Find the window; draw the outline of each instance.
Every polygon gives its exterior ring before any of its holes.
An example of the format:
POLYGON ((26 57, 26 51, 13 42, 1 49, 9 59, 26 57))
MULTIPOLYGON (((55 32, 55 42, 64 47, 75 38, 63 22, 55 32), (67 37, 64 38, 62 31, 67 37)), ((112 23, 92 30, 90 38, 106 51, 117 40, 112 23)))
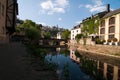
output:
POLYGON ((111 17, 109 20, 109 25, 114 24, 115 24, 115 17, 111 17))
POLYGON ((114 33, 115 31, 115 27, 114 26, 110 26, 109 29, 109 33, 114 33))
POLYGON ((79 30, 75 31, 78 32, 78 31, 79 30))
POLYGON ((101 23, 101 27, 104 27, 105 25, 105 20, 102 20, 101 23))
POLYGON ((114 38, 114 34, 112 34, 108 36, 109 39, 113 39, 114 38))
POLYGON ((74 31, 73 32, 74 34, 74 31))
POLYGON ((105 34, 105 28, 101 28, 100 30, 100 34, 105 34))

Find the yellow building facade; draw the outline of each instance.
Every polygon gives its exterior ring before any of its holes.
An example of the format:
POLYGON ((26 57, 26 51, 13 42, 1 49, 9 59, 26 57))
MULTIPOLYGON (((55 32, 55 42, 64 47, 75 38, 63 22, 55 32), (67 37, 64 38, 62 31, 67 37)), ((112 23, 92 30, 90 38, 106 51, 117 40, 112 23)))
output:
POLYGON ((103 39, 107 41, 109 39, 117 38, 118 41, 120 41, 120 9, 116 9, 118 10, 111 11, 104 16, 101 21, 99 29, 99 34, 102 40, 103 39))

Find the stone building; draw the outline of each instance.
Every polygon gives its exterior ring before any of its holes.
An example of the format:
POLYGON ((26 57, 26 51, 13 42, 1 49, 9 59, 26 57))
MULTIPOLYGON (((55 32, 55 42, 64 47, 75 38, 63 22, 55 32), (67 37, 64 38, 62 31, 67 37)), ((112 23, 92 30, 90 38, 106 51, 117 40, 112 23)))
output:
POLYGON ((15 31, 16 21, 16 16, 18 13, 18 7, 17 0, 0 0, 0 41, 6 41, 4 42, 9 41, 10 35, 15 31))
POLYGON ((118 10, 111 11, 104 16, 101 22, 99 29, 99 33, 101 38, 107 41, 108 39, 117 38, 118 42, 120 39, 120 9, 116 9, 118 10))

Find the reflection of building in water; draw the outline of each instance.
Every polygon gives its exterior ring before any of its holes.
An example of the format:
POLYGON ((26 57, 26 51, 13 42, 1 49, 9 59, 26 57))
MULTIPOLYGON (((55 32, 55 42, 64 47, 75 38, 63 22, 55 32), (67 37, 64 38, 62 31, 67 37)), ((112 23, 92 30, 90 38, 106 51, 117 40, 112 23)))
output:
POLYGON ((102 79, 107 80, 120 80, 120 68, 117 66, 106 63, 105 62, 103 63, 97 60, 86 57, 78 57, 75 52, 77 50, 70 50, 70 58, 76 62, 80 63, 80 67, 86 71, 91 71, 86 73, 88 73, 93 74, 91 75, 98 77, 99 75, 101 79, 98 80, 104 80, 102 79), (89 67, 93 66, 92 67, 92 68, 89 67))
POLYGON ((114 66, 110 64, 104 63, 102 63, 98 61, 97 68, 100 73, 101 74, 102 74, 105 79, 106 80, 120 80, 120 68, 119 70, 118 66, 114 66))
POLYGON ((60 52, 61 48, 59 47, 55 49, 57 50, 55 51, 60 52))
POLYGON ((75 55, 75 51, 77 50, 70 50, 70 58, 75 61, 79 63, 80 61, 80 57, 78 57, 75 55))

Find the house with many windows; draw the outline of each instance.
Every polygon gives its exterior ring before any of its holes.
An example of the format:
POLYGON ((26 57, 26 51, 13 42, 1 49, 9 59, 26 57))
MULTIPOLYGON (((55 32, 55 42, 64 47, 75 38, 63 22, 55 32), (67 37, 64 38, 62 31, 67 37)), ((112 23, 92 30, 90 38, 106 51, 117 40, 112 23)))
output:
POLYGON ((116 9, 118 10, 111 11, 104 16, 101 21, 99 29, 99 34, 102 40, 103 39, 107 41, 109 39, 117 38, 118 41, 120 41, 120 9, 116 9))
POLYGON ((81 34, 81 31, 82 23, 78 24, 80 25, 74 26, 74 27, 71 31, 71 40, 75 40, 75 36, 78 34, 81 34))
POLYGON ((0 41, 9 41, 9 38, 11 34, 15 31, 16 21, 16 16, 18 13, 18 7, 17 0, 0 0, 0 41))

